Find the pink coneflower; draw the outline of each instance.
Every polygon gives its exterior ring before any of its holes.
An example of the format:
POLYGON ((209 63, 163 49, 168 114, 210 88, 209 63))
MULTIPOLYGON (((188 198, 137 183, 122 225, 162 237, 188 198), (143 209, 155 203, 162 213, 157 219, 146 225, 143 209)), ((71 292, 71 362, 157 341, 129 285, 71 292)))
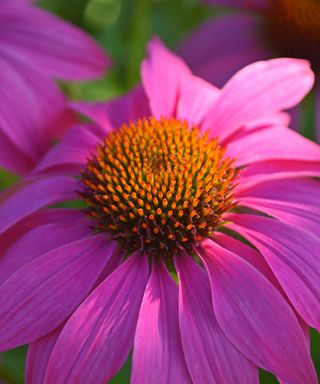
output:
POLYGON ((315 384, 317 380, 308 350, 308 326, 320 329, 319 222, 319 183, 311 177, 320 175, 320 148, 286 127, 286 115, 280 110, 294 106, 313 86, 313 74, 307 62, 293 59, 278 59, 255 63, 238 72, 221 91, 203 80, 192 75, 186 65, 155 39, 149 44, 149 55, 142 65, 142 84, 127 95, 108 103, 77 105, 77 109, 87 113, 98 125, 75 126, 38 165, 36 171, 0 205, 0 232, 8 234, 5 255, 1 258, 0 319, 0 345, 3 350, 30 343, 27 361, 27 383, 37 384, 66 383, 106 383, 114 376, 132 351, 133 355, 131 383, 258 383, 258 366, 270 371, 289 384, 315 384), (80 198, 84 208, 43 208, 57 203, 80 198), (25 228, 27 219, 34 222, 32 229, 25 228))
MULTIPOLYGON (((205 2, 212 5, 221 5, 233 8, 234 12, 217 16, 214 20, 210 20, 203 24, 183 43, 180 52, 194 71, 199 75, 217 85, 223 85, 233 73, 249 63, 274 57, 290 57, 306 59, 310 61, 316 74, 315 97, 315 111, 320 110, 320 55, 319 51, 320 41, 320 4, 318 0, 206 0, 205 2)), ((320 141, 320 114, 316 112, 316 133, 320 141)), ((294 110, 294 126, 298 129, 299 112, 294 110)))
POLYGON ((82 80, 94 78, 102 75, 109 61, 100 47, 80 29, 33 5, 30 1, 6 0, 1 2, 0 13, 0 126, 0 165, 15 173, 24 174, 34 166, 47 149, 52 139, 58 136, 57 126, 61 127, 61 123, 56 120, 61 119, 65 108, 65 103, 62 95, 50 78, 57 78, 67 80, 82 80))

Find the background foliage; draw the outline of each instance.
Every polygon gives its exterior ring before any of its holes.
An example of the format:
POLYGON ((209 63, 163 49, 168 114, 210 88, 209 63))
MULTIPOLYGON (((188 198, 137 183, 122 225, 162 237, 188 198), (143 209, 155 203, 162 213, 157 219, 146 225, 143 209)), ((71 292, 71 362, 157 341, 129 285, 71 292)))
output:
MULTIPOLYGON (((129 89, 139 81, 139 69, 141 60, 144 56, 146 43, 152 35, 156 34, 162 38, 170 48, 174 48, 193 28, 206 19, 214 16, 214 11, 202 5, 196 0, 39 0, 40 5, 85 30, 97 39, 113 58, 113 66, 106 77, 91 83, 61 84, 64 91, 71 99, 100 100, 110 98, 123 93, 129 89)), ((24 384, 24 362, 27 349, 23 347, 0 355, 0 383, 13 384, 24 384)), ((302 133, 312 139, 312 95, 305 100, 302 133)), ((320 350, 320 335, 312 331, 311 345, 313 358, 319 374, 320 350)), ((129 359, 119 373, 110 383, 114 384, 122 384, 129 383, 131 360, 129 359)), ((15 181, 15 177, 0 170, 0 188, 4 188, 15 181)), ((278 383, 272 375, 261 371, 261 383, 268 384, 278 383)))

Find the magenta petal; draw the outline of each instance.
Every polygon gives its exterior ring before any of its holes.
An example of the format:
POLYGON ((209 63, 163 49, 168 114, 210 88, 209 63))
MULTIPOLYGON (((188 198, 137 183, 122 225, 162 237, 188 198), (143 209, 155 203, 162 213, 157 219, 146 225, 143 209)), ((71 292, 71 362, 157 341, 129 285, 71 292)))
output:
POLYGON ((26 384, 43 384, 48 363, 54 346, 63 328, 63 326, 61 326, 49 334, 37 340, 30 344, 28 351, 26 362, 26 384))
MULTIPOLYGON (((31 215, 24 219, 20 222, 13 226, 0 236, 0 245, 1 253, 0 262, 1 264, 3 260, 3 256, 14 243, 16 242, 29 231, 33 229, 38 226, 44 225, 56 220, 55 214, 57 210, 53 209, 47 211, 41 211, 31 215)), ((2 267, 0 264, 0 274, 2 273, 2 267)))
POLYGON ((178 255, 175 259, 175 263, 180 281, 179 290, 179 302, 180 324, 183 346, 188 366, 193 383, 246 384, 253 384, 259 382, 257 367, 254 365, 234 347, 224 334, 217 322, 212 307, 210 286, 208 277, 188 255, 178 255))
POLYGON ((34 165, 32 159, 25 155, 6 135, 0 130, 0 149, 1 147, 0 156, 0 166, 9 171, 16 174, 21 175, 25 174, 32 169, 33 165, 34 165))
POLYGON ((281 58, 265 61, 257 62, 247 66, 234 75, 224 87, 214 107, 207 116, 205 128, 210 129, 212 136, 219 136, 220 140, 224 140, 235 132, 240 126, 244 125, 251 120, 255 119, 264 114, 290 108, 295 105, 306 95, 313 85, 314 79, 314 75, 310 68, 310 64, 306 61, 302 60, 281 58))
POLYGON ((95 126, 83 125, 73 126, 64 136, 60 142, 50 151, 48 151, 38 164, 34 172, 42 172, 54 169, 73 170, 78 173, 81 166, 85 165, 89 157, 96 152, 97 146, 104 138, 95 126))
POLYGON ((16 146, 27 159, 32 162, 36 162, 41 156, 51 143, 52 138, 57 136, 60 130, 61 120, 66 108, 63 96, 54 83, 50 80, 27 65, 23 65, 18 61, 10 62, 10 60, 5 60, 0 56, 0 79, 2 85, 0 89, 0 97, 2 101, 0 105, 0 126, 2 135, 6 136, 8 141, 16 146), (23 104, 23 111, 20 109, 23 104))
POLYGON ((309 233, 277 220, 255 215, 234 215, 229 219, 234 222, 230 227, 234 229, 246 237, 263 255, 295 308, 304 320, 311 326, 320 330, 320 262, 319 256, 320 242, 319 238, 309 233))
POLYGON ((16 223, 32 213, 33 213, 47 205, 74 198, 77 187, 77 182, 75 179, 64 177, 52 177, 50 178, 37 180, 14 193, 7 198, 0 206, 0 233, 2 233, 16 223))
POLYGON ((147 97, 141 85, 139 85, 126 94, 106 102, 83 102, 83 101, 71 103, 71 107, 78 112, 84 115, 104 129, 107 134, 115 128, 119 128, 122 124, 137 120, 144 117, 149 117, 151 114, 148 103, 147 97))
POLYGON ((151 40, 148 46, 148 57, 142 62, 142 71, 141 75, 144 88, 149 100, 152 113, 156 118, 163 116, 169 118, 174 114, 179 93, 179 89, 181 78, 190 72, 185 63, 179 58, 172 53, 163 45, 159 39, 155 38, 151 40))
POLYGON ((212 289, 212 301, 217 320, 223 331, 232 343, 245 355, 257 365, 272 372, 286 382, 298 384, 317 384, 316 376, 303 334, 298 322, 292 311, 280 294, 266 278, 252 266, 232 252, 227 250, 210 240, 204 240, 199 250, 200 255, 204 262, 210 277, 212 289))
POLYGON ((90 119, 101 127, 105 130, 106 134, 112 131, 112 125, 108 116, 107 115, 106 106, 106 102, 92 102, 80 101, 70 102, 70 107, 77 112, 85 116, 90 119))
POLYGON ((5 55, 29 64, 44 74, 65 79, 72 80, 91 79, 102 75, 106 67, 110 63, 102 49, 97 43, 81 30, 74 26, 58 18, 45 10, 34 7, 25 7, 9 6, 2 7, 0 16, 1 22, 3 44, 1 48, 5 55))
POLYGON ((8 277, 30 261, 41 255, 61 246, 81 239, 90 235, 92 231, 91 227, 92 223, 86 219, 82 212, 71 212, 67 211, 65 214, 71 217, 63 223, 54 223, 42 225, 31 230, 18 240, 15 241, 5 254, 4 253, 0 259, 0 284, 2 284, 8 277), (70 219, 74 219, 71 224, 70 219))
POLYGON ((320 149, 318 145, 313 142, 306 139, 297 133, 290 129, 285 127, 272 127, 252 132, 237 140, 231 141, 227 147, 226 155, 236 159, 236 165, 240 167, 247 164, 268 160, 295 160, 316 161, 320 161, 320 149))
POLYGON ((147 286, 145 292, 141 307, 134 341, 133 364, 131 378, 131 384, 143 384, 156 383, 161 384, 192 383, 187 368, 182 348, 178 317, 178 288, 168 273, 164 264, 161 260, 157 260, 153 264, 151 275, 147 286))
POLYGON ((222 233, 216 233, 214 236, 214 241, 221 246, 226 249, 234 253, 238 256, 242 258, 249 263, 260 272, 271 282, 279 289, 280 286, 268 264, 258 251, 252 247, 232 237, 222 233))
POLYGON ((133 255, 94 290, 75 312, 67 322, 53 350, 49 363, 44 384, 69 383, 77 383, 82 382, 88 384, 104 383, 109 381, 121 367, 133 346, 134 335, 140 306, 148 277, 148 261, 146 256, 139 253, 133 255))
POLYGON ((105 239, 105 235, 96 235, 58 248, 35 259, 13 274, 0 288, 0 350, 6 350, 24 344, 29 343, 53 330, 71 314, 88 293, 114 250, 114 243, 108 244, 105 239))
POLYGON ((314 235, 320 237, 320 208, 315 207, 313 213, 307 205, 295 203, 297 204, 288 203, 283 201, 247 197, 247 198, 238 199, 239 205, 263 212, 284 222, 308 231, 314 235))

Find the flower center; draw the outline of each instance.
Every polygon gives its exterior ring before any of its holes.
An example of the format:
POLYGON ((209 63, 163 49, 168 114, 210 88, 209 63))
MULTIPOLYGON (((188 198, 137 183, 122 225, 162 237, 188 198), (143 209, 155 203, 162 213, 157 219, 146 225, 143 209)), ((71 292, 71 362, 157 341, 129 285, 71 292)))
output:
POLYGON ((314 70, 320 70, 320 55, 319 51, 320 43, 320 0, 268 0, 266 23, 266 31, 268 39, 279 55, 307 59, 311 61, 314 70))
POLYGON ((208 140, 208 135, 201 133, 197 127, 189 127, 186 121, 162 118, 158 120, 151 118, 137 121, 128 125, 124 124, 120 129, 111 133, 99 147, 97 155, 90 159, 81 177, 84 188, 81 194, 88 206, 87 213, 96 220, 98 230, 111 232, 115 238, 123 244, 129 252, 140 250, 151 254, 161 254, 168 256, 182 249, 190 253, 193 245, 203 238, 208 236, 223 223, 222 215, 234 207, 233 190, 236 171, 232 166, 233 160, 224 157, 224 150, 218 145, 216 140, 208 140))

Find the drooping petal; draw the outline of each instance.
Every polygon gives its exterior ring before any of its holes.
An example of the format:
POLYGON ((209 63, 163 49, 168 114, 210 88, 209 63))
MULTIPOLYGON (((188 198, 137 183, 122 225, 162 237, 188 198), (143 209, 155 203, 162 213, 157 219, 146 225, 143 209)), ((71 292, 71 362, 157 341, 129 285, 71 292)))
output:
POLYGON ((10 144, 18 148, 27 161, 28 168, 38 161, 41 156, 50 145, 53 138, 58 136, 61 131, 62 120, 66 112, 66 107, 63 95, 58 89, 53 82, 27 65, 23 65, 18 61, 13 63, 0 57, 0 79, 2 85, 0 89, 0 97, 2 101, 0 105, 0 122, 1 136, 4 135, 3 144, 5 144, 5 137, 10 144))
POLYGON ((9 196, 0 206, 0 233, 2 233, 19 221, 47 205, 74 198, 77 185, 76 180, 66 177, 61 176, 61 177, 56 176, 45 179, 40 179, 21 188, 16 192, 9 196))
POLYGON ((70 80, 76 80, 96 78, 102 75, 107 66, 110 62, 103 51, 96 42, 75 26, 68 23, 58 18, 45 10, 34 7, 24 7, 7 4, 1 8, 1 13, 0 17, 2 42, 0 52, 13 59, 19 58, 19 60, 27 64, 31 64, 35 68, 41 73, 60 78, 70 80))
POLYGON ((47 367, 51 354, 53 348, 63 328, 63 324, 55 330, 49 334, 37 340, 30 344, 27 355, 26 362, 26 384, 43 384, 47 367))
POLYGON ((259 382, 257 367, 252 363, 234 347, 224 334, 217 322, 212 307, 210 286, 208 277, 188 255, 178 255, 175 259, 175 263, 179 278, 179 303, 180 323, 183 346, 190 374, 194 383, 209 383, 224 384, 235 383, 251 384, 259 382))
POLYGON ((229 225, 244 236, 262 253, 293 305, 304 320, 311 326, 320 330, 320 262, 318 253, 320 248, 320 241, 318 237, 314 236, 308 232, 277 220, 256 215, 231 215, 230 220, 236 224, 229 225))
MULTIPOLYGON (((278 290, 283 296, 286 301, 288 301, 288 297, 273 273, 271 269, 266 261, 257 250, 250 246, 228 235, 221 233, 215 233, 214 237, 214 241, 223 247, 241 257, 253 266, 267 278, 278 290)), ((299 322, 299 324, 302 329, 305 338, 306 344, 309 349, 309 328, 308 326, 299 315, 295 312, 299 322)))
POLYGON ((34 165, 32 159, 28 158, 4 133, 0 129, 0 149, 1 147, 0 156, 0 167, 4 168, 10 172, 20 175, 26 174, 30 170, 31 170, 34 165))
POLYGON ((45 335, 53 330, 69 316, 86 296, 94 284, 112 253, 114 249, 114 243, 106 241, 105 235, 95 235, 60 247, 37 258, 27 264, 15 273, 0 286, 0 350, 3 351, 21 345, 29 343, 45 335))
POLYGON ((127 261, 115 271, 90 294, 68 321, 57 341, 50 358, 44 384, 68 383, 93 384, 108 382, 121 367, 128 355, 133 345, 134 335, 140 306, 148 278, 148 262, 146 256, 139 253, 130 256, 127 261))
POLYGON ((135 336, 133 356, 133 364, 131 378, 131 384, 159 384, 192 383, 187 369, 181 343, 181 337, 179 328, 178 311, 178 288, 168 273, 164 264, 161 260, 156 260, 153 264, 151 275, 147 286, 145 292, 141 307, 135 336))
POLYGON ((0 258, 0 285, 12 274, 23 266, 37 257, 63 245, 79 240, 90 235, 92 231, 90 221, 86 219, 82 212, 68 212, 66 214, 65 221, 61 223, 61 222, 46 224, 36 227, 28 232, 18 240, 18 238, 11 246, 0 258))
POLYGON ((262 18, 257 15, 242 13, 238 12, 233 14, 225 14, 219 15, 214 18, 203 23, 188 36, 184 40, 178 51, 186 61, 194 73, 205 79, 216 86, 221 87, 239 70, 250 63, 268 58, 272 56, 264 42, 260 33, 262 18))
POLYGON ((232 141, 227 145, 226 155, 235 158, 235 164, 240 167, 249 164, 267 160, 289 160, 320 161, 320 149, 318 145, 313 142, 306 139, 297 133, 290 129, 285 127, 270 127, 268 128, 251 132, 237 140, 232 141))
POLYGON ((261 115, 290 108, 295 105, 306 95, 313 85, 314 79, 314 75, 310 68, 310 64, 304 60, 279 58, 266 61, 256 62, 247 66, 234 75, 228 82, 221 91, 220 95, 214 107, 206 117, 204 127, 210 131, 212 136, 218 136, 222 142, 235 132, 240 126, 244 125, 249 121, 257 118, 261 115))
POLYGON ((223 233, 215 233, 214 237, 214 241, 221 246, 234 253, 241 257, 253 266, 267 278, 271 282, 278 288, 281 287, 272 272, 269 266, 265 260, 257 250, 242 242, 234 238, 223 233))
POLYGON ((259 272, 244 260, 210 240, 204 240, 199 251, 210 277, 212 292, 212 302, 218 323, 230 341, 245 355, 257 365, 272 372, 286 382, 298 384, 316 384, 317 379, 305 341, 303 333, 296 318, 289 306, 272 284, 259 272))
POLYGON ((149 99, 150 107, 153 115, 157 118, 163 116, 168 118, 174 115, 178 99, 181 79, 190 72, 185 63, 179 58, 172 53, 163 45, 159 39, 153 38, 148 45, 148 57, 143 61, 141 69, 142 82, 146 93, 149 99))

